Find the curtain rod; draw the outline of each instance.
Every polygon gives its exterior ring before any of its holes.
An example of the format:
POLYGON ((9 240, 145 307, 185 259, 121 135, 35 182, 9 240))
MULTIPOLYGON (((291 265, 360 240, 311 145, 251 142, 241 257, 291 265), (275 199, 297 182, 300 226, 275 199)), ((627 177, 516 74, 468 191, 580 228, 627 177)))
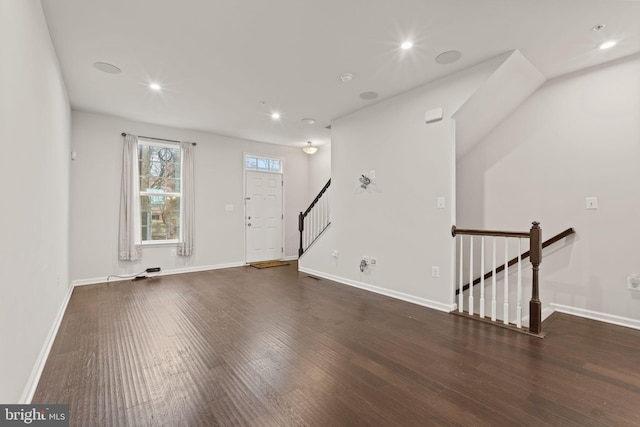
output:
MULTIPOLYGON (((183 141, 172 140, 160 138, 151 137, 138 135, 138 137, 146 139, 150 139, 162 141, 173 142, 177 143, 181 143, 183 141)), ((122 131, 121 136, 125 137, 128 134, 122 131)), ((194 146, 198 145, 194 142, 192 144, 194 146)))

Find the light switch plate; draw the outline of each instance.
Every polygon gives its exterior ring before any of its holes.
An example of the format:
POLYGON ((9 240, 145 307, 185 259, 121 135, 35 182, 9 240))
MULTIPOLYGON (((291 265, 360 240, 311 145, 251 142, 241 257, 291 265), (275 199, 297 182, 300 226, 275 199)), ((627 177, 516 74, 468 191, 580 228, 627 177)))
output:
POLYGON ((598 201, 597 197, 586 197, 585 201, 586 203, 586 209, 589 210, 593 210, 598 209, 598 201))
POLYGON ((444 209, 445 207, 445 198, 443 197, 438 197, 437 200, 437 208, 440 209, 444 209))

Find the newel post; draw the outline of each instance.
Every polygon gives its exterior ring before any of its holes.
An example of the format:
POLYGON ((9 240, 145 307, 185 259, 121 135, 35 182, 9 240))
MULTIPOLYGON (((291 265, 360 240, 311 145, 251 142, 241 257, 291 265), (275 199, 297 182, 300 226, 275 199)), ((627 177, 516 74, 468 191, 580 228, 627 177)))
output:
POLYGON ((304 215, 301 211, 299 214, 299 224, 298 228, 300 233, 299 252, 299 256, 303 256, 302 255, 304 251, 303 246, 303 241, 304 221, 304 215))
POLYGON ((542 330, 542 315, 541 302, 539 298, 539 266, 542 260, 542 232, 539 222, 534 221, 530 231, 530 258, 532 265, 533 274, 532 283, 532 296, 530 302, 530 311, 529 315, 530 319, 529 326, 529 332, 536 334, 540 334, 542 330))

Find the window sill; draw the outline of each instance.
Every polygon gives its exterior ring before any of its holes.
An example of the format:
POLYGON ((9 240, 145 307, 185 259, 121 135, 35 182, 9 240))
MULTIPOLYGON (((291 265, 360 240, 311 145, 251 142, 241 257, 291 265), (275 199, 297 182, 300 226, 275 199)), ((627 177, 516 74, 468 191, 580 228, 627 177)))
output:
POLYGON ((180 242, 177 240, 173 240, 169 241, 146 241, 141 243, 142 247, 152 247, 175 246, 180 242))

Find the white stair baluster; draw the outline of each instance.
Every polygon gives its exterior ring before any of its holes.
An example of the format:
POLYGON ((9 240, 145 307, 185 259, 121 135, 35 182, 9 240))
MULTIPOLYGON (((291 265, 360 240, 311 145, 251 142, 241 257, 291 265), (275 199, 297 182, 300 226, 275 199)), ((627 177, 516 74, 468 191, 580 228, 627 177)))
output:
POLYGON ((460 234, 460 240, 459 271, 459 294, 458 311, 463 312, 464 303, 463 288, 463 282, 464 284, 463 277, 463 244, 464 236, 460 234))
POLYGON ((309 246, 309 238, 311 226, 311 214, 310 211, 305 219, 306 223, 305 228, 305 251, 309 246))
POLYGON ((509 323, 509 314, 508 279, 508 238, 505 238, 505 256, 504 279, 504 291, 503 314, 503 321, 505 325, 509 323))
POLYGON ((330 221, 331 215, 330 206, 329 193, 331 187, 330 186, 325 194, 325 195, 327 198, 327 222, 328 224, 331 220, 330 221))
POLYGON ((329 194, 328 189, 325 193, 326 203, 326 211, 325 228, 329 225, 330 221, 330 211, 329 194))
POLYGON ((314 232, 312 238, 312 242, 315 240, 318 235, 318 230, 320 217, 319 206, 315 205, 317 206, 314 206, 314 232))
POLYGON ((469 303, 469 315, 474 315, 474 306, 473 283, 473 254, 474 250, 473 245, 473 237, 471 234, 470 239, 470 259, 469 264, 470 262, 469 269, 469 295, 468 299, 469 303))
POLYGON ((326 203, 327 208, 326 211, 326 226, 328 226, 330 222, 330 207, 329 192, 328 189, 326 193, 325 191, 326 203))
POLYGON ((522 280, 521 249, 521 237, 518 240, 518 258, 517 263, 518 267, 517 278, 517 297, 516 320, 516 324, 517 328, 522 328, 522 307, 521 303, 522 297, 522 280))
POLYGON ((496 287, 496 237, 494 236, 492 240, 492 250, 493 254, 492 261, 492 290, 491 313, 491 320, 495 322, 497 318, 497 307, 496 296, 497 292, 496 287))
POLYGON ((318 219, 317 208, 317 204, 312 210, 312 212, 313 224, 311 237, 310 244, 312 243, 317 235, 317 227, 318 219))
POLYGON ((485 318, 485 300, 484 277, 484 265, 485 261, 484 242, 484 235, 481 239, 481 254, 480 269, 481 267, 480 276, 480 303, 479 314, 481 318, 485 318))
POLYGON ((325 194, 323 196, 323 207, 324 205, 323 216, 324 214, 322 229, 324 230, 327 226, 328 220, 327 222, 328 214, 328 201, 326 191, 325 194))

